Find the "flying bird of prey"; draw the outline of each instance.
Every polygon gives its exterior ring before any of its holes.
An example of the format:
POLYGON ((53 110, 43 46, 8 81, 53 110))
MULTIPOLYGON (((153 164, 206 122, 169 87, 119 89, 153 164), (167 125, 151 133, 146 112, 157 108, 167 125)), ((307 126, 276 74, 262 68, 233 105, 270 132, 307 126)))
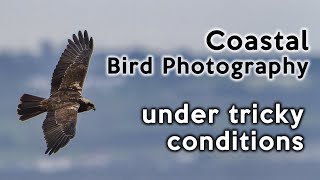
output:
POLYGON ((82 96, 82 90, 85 78, 88 68, 91 55, 93 51, 93 40, 90 36, 90 40, 87 31, 84 31, 84 36, 80 30, 77 37, 74 33, 73 36, 73 40, 68 39, 68 45, 62 54, 53 74, 51 81, 51 88, 50 97, 47 99, 27 94, 23 94, 20 100, 17 111, 21 121, 27 120, 44 112, 47 112, 46 118, 43 123, 42 127, 47 146, 45 153, 50 155, 57 152, 61 148, 63 147, 75 136, 77 119, 77 114, 84 111, 95 110, 94 104, 82 96))

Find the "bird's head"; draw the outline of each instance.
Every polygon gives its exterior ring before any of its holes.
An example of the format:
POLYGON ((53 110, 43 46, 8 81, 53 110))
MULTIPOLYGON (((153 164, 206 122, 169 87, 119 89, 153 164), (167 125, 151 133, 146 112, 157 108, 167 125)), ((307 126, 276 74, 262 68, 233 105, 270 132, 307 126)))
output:
POLYGON ((78 112, 82 112, 92 110, 96 111, 94 110, 96 110, 95 106, 91 101, 87 99, 82 97, 79 102, 80 104, 80 108, 79 106, 78 112))
POLYGON ((90 110, 94 110, 95 111, 96 110, 95 105, 91 102, 90 101, 87 105, 87 110, 89 111, 90 110))

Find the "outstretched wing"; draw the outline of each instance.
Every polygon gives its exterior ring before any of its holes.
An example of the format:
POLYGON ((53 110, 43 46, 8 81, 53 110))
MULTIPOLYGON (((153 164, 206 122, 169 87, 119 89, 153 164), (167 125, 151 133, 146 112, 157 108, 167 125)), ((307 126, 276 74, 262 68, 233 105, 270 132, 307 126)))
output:
POLYGON ((78 32, 78 37, 73 33, 73 40, 68 39, 68 44, 66 48, 62 54, 58 63, 54 71, 51 82, 51 95, 61 89, 76 89, 81 92, 83 85, 84 80, 87 72, 90 58, 93 51, 93 40, 91 36, 90 40, 86 29, 83 36, 81 31, 78 32))
POLYGON ((56 153, 59 149, 63 147, 75 136, 77 119, 78 109, 80 105, 78 103, 74 103, 68 102, 70 103, 67 103, 61 107, 55 110, 49 110, 48 112, 45 120, 42 127, 47 145, 47 149, 45 153, 51 155, 52 153, 56 153))

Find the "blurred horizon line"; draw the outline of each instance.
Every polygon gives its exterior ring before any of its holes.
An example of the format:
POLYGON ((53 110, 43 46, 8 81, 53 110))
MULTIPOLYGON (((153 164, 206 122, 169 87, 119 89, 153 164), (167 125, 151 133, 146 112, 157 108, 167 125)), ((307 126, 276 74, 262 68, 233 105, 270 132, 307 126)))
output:
MULTIPOLYGON (((213 52, 204 47, 203 50, 195 50, 194 48, 183 46, 175 48, 171 48, 170 50, 161 49, 150 47, 146 47, 146 45, 140 45, 131 45, 124 47, 95 47, 94 54, 115 54, 124 53, 123 56, 127 53, 131 53, 136 52, 147 55, 167 55, 171 53, 175 56, 179 54, 184 55, 200 56, 201 57, 205 56, 233 58, 238 56, 239 57, 251 57, 252 59, 263 58, 267 56, 271 58, 287 55, 291 57, 299 58, 304 58, 309 57, 310 59, 320 57, 320 51, 310 52, 279 52, 275 51, 265 52, 247 52, 243 50, 236 52, 225 51, 219 52, 213 52)), ((16 48, 8 47, 6 48, 0 47, 0 55, 18 55, 39 56, 47 54, 58 54, 62 53, 66 46, 68 42, 56 44, 51 41, 44 40, 41 41, 36 49, 20 48, 16 48)))

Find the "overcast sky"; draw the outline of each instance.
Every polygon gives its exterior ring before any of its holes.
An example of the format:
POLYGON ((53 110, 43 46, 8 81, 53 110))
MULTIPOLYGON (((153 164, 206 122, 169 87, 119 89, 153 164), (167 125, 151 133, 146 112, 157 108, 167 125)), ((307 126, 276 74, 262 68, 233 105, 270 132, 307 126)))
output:
POLYGON ((298 33, 302 27, 306 27, 310 30, 309 35, 311 48, 313 53, 320 49, 319 37, 320 27, 319 23, 320 11, 320 1, 309 1, 278 0, 260 1, 253 0, 241 1, 221 1, 205 0, 197 1, 175 0, 135 0, 117 1, 95 0, 57 0, 53 1, 45 0, 30 0, 26 1, 14 0, 1 0, 0 12, 1 34, 0 51, 11 49, 15 50, 19 49, 37 51, 40 46, 39 41, 48 40, 56 46, 64 45, 70 36, 79 30, 87 29, 94 38, 96 47, 101 48, 124 48, 136 45, 155 50, 170 50, 174 48, 187 48, 201 52, 208 52, 204 43, 205 34, 214 27, 220 27, 231 33, 236 32, 242 34, 253 32, 257 34, 266 33, 272 34, 279 29, 286 33, 298 33))

